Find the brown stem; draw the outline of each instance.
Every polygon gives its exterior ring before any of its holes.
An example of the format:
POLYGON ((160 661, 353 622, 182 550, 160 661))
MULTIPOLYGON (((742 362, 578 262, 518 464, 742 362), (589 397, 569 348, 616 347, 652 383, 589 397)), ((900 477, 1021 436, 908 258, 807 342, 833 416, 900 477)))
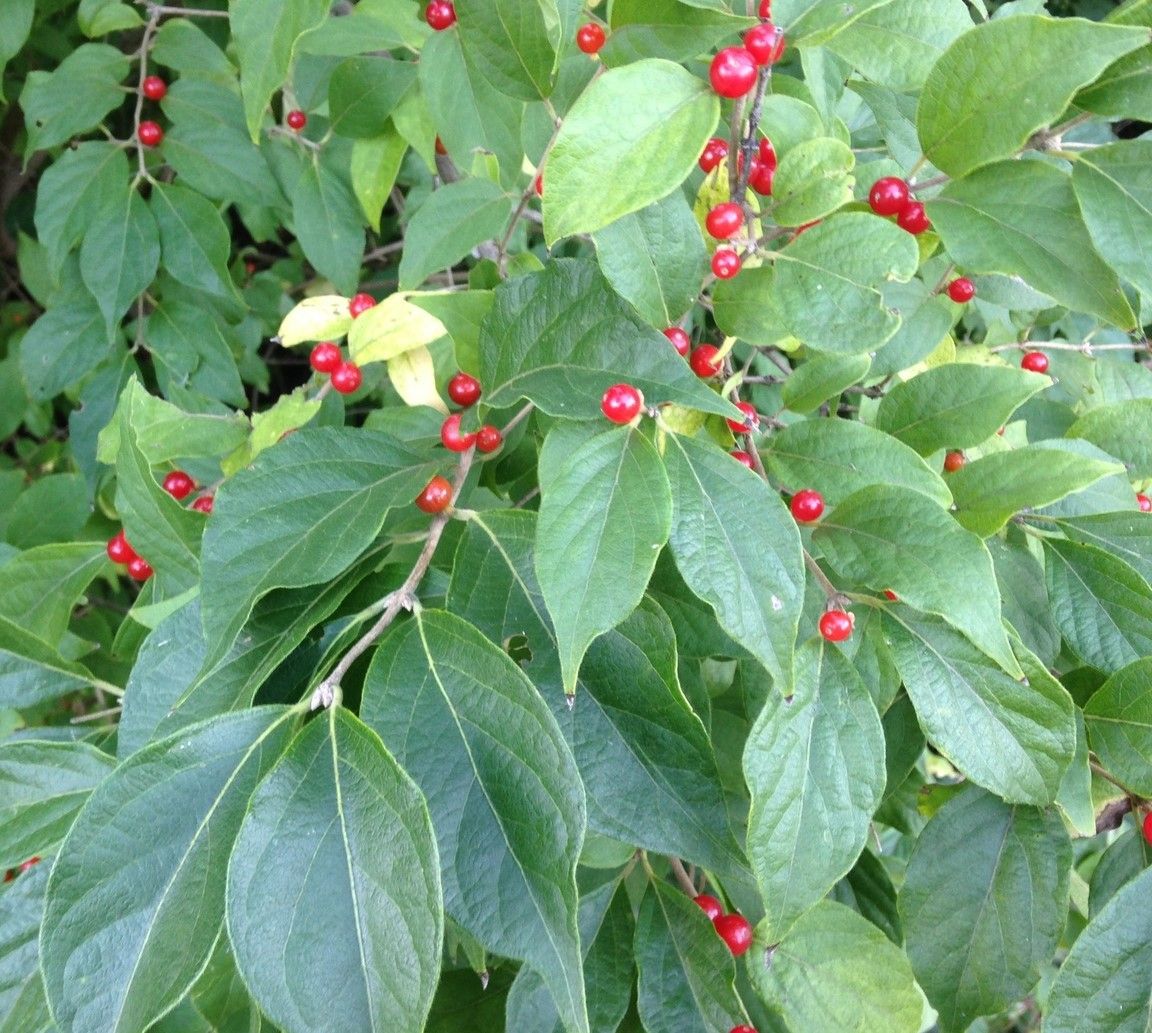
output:
POLYGON ((697 891, 682 862, 677 857, 669 857, 670 866, 678 884, 685 893, 692 897, 697 896, 697 891))
POLYGON ((1127 796, 1118 800, 1113 801, 1106 805, 1097 817, 1095 826, 1097 834, 1119 828, 1123 822, 1124 816, 1133 810, 1132 802, 1127 796))

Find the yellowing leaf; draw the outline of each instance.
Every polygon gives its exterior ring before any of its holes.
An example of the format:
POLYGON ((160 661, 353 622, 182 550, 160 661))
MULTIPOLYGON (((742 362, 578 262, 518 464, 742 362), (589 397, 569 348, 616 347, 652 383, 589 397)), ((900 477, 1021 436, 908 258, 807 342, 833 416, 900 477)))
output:
POLYGON ((406 351, 390 359, 387 365, 389 376, 397 392, 409 406, 428 406, 446 414, 449 410, 437 391, 435 371, 431 354, 426 346, 420 346, 406 351))
POLYGON ((410 350, 422 348, 446 334, 446 327, 437 317, 409 302, 408 297, 419 296, 418 292, 397 292, 387 297, 373 308, 361 315, 354 323, 348 337, 349 350, 354 361, 361 365, 379 361, 388 361, 410 350))
POLYGON ((286 347, 339 337, 347 333, 353 321, 348 309, 348 299, 338 295, 326 295, 308 298, 299 303, 284 317, 278 332, 280 343, 286 347))

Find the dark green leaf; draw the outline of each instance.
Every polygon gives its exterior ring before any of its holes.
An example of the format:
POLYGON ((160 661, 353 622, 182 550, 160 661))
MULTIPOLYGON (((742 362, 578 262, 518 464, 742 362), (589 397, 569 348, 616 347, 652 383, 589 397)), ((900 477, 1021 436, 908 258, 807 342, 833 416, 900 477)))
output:
POLYGON ((0 614, 50 645, 57 645, 67 628, 74 606, 95 577, 108 570, 104 542, 75 542, 45 545, 28 550, 0 564, 0 614))
POLYGON ((404 95, 416 83, 417 65, 411 62, 395 60, 390 56, 354 56, 338 65, 332 74, 329 86, 329 104, 332 131, 346 137, 369 138, 378 136, 384 127, 386 120, 404 95))
POLYGON ((409 222, 399 275, 401 288, 417 287, 433 272, 454 265, 484 241, 501 238, 509 220, 511 205, 508 195, 496 184, 484 179, 471 179, 441 186, 421 205, 409 222))
POLYGON ((461 4, 458 10, 459 31, 466 58, 498 91, 521 100, 538 100, 551 94, 551 78, 556 55, 548 35, 543 5, 536 3, 524 3, 519 0, 490 0, 482 4, 461 4))
POLYGON ((332 280, 340 291, 347 295, 353 294, 358 280, 364 245, 363 221, 359 205, 346 180, 322 163, 307 165, 292 195, 293 221, 298 238, 305 255, 318 271, 332 280))
POLYGON ((45 401, 73 386, 112 355, 112 345, 107 335, 102 314, 94 299, 88 296, 73 296, 57 304, 53 304, 36 321, 21 342, 20 365, 32 401, 45 401))
POLYGON ((1073 541, 1097 546, 1122 560, 1142 576, 1145 581, 1152 585, 1152 519, 1133 508, 1131 511, 1065 518, 1058 522, 1060 529, 1073 541))
POLYGON ((0 616, 0 707, 26 708, 82 688, 89 680, 89 674, 78 664, 64 660, 54 648, 27 632, 7 618, 0 616))
POLYGON ((1093 695, 1083 709, 1090 745, 1103 767, 1134 792, 1144 797, 1152 797, 1152 766, 1148 763, 1152 753, 1152 658, 1145 658, 1120 669, 1093 695))
POLYGON ((165 271, 183 284, 231 301, 236 298, 236 290, 227 268, 231 244, 228 229, 215 206, 194 191, 177 185, 156 184, 151 194, 151 210, 158 227, 165 271))
POLYGON ((1122 887, 1134 879, 1152 863, 1152 847, 1137 828, 1127 828, 1104 850, 1092 872, 1089 887, 1090 918, 1095 918, 1122 887))
POLYGON ((98 125, 105 116, 123 103, 126 94, 120 85, 130 69, 128 57, 118 49, 104 44, 84 43, 65 56, 51 72, 35 71, 28 74, 20 99, 27 130, 26 154, 60 145, 76 134, 85 132, 98 125))
POLYGON ((857 383, 867 375, 872 361, 869 355, 844 356, 818 353, 795 369, 786 379, 782 389, 782 399, 786 408, 799 413, 813 412, 825 402, 837 396, 849 386, 857 383))

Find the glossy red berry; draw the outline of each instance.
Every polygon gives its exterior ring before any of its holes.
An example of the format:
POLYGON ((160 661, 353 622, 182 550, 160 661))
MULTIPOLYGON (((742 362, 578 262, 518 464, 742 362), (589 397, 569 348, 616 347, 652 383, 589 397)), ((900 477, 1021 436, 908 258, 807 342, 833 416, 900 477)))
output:
POLYGON ((1020 364, 1022 369, 1036 373, 1043 374, 1047 372, 1049 368, 1049 358, 1045 353, 1038 351, 1029 351, 1023 355, 1020 364))
POLYGON ((758 1033, 753 1027, 743 1024, 732 1028, 731 1033, 758 1033))
POLYGON ((968 277, 959 277, 951 282, 947 288, 947 293, 952 301, 963 304, 972 300, 976 293, 976 289, 974 284, 968 277))
POLYGON ((730 419, 726 420, 729 427, 734 433, 740 434, 758 430, 760 421, 759 416, 754 405, 746 401, 735 402, 737 408, 746 415, 742 422, 730 419))
POLYGON ((643 395, 639 390, 629 384, 617 384, 610 387, 604 392, 601 402, 601 409, 606 418, 617 424, 628 424, 640 413, 643 407, 643 395))
POLYGON ((720 370, 723 361, 717 359, 718 347, 708 344, 702 344, 693 350, 690 357, 690 367, 697 376, 703 378, 709 378, 715 376, 720 370))
POLYGON ((742 97, 752 90, 757 80, 758 72, 757 62, 744 47, 727 47, 718 52, 712 60, 710 68, 710 81, 715 92, 721 96, 732 99, 742 97))
POLYGON ((750 469, 755 469, 754 461, 752 455, 746 451, 740 450, 733 450, 728 454, 733 458, 750 469))
POLYGON ((895 602, 899 601, 899 597, 896 593, 889 589, 885 589, 883 593, 885 597, 888 601, 895 602))
POLYGON ((693 898, 695 903, 701 908, 710 920, 714 920, 724 914, 723 906, 719 900, 713 896, 706 894, 701 894, 693 898))
POLYGON ((503 445, 503 436, 499 429, 491 425, 484 425, 479 428, 476 437, 476 449, 483 454, 489 454, 498 450, 503 445))
POLYGON ((784 31, 770 22, 764 22, 748 30, 744 37, 744 47, 752 56, 758 65, 763 66, 773 64, 781 58, 785 49, 786 43, 784 31))
POLYGON ((452 402, 466 408, 471 406, 477 402, 481 396, 482 391, 480 382, 475 378, 464 372, 459 372, 450 379, 447 389, 448 395, 452 402))
POLYGON ((943 464, 943 467, 946 472, 954 472, 966 465, 967 459, 964 451, 955 450, 946 452, 943 464))
POLYGON ((724 941, 734 956, 741 956, 749 950, 753 941, 753 932, 751 924, 741 915, 734 913, 720 916, 712 920, 716 931, 724 941))
POLYGON ((116 535, 107 542, 106 551, 109 558, 112 562, 123 565, 128 563, 137 555, 125 536, 122 529, 116 535))
POLYGON ((748 182, 751 189, 756 193, 762 196, 772 196, 774 184, 775 167, 754 159, 748 182))
POLYGON ((161 100, 166 96, 167 90, 167 83, 160 76, 150 75, 145 78, 141 84, 141 92, 145 98, 157 102, 161 100))
POLYGON ((451 483, 445 477, 437 475, 431 479, 415 500, 415 505, 425 513, 432 514, 443 512, 451 504, 453 491, 451 483))
POLYGON ((772 142, 768 137, 764 137, 759 140, 758 149, 758 158, 760 165, 765 166, 774 172, 778 165, 778 159, 776 151, 772 142))
POLYGON ((728 148, 727 142, 720 138, 711 138, 705 146, 698 161, 699 167, 706 173, 713 171, 727 156, 728 148))
POLYGON ((214 507, 214 495, 210 493, 201 495, 191 503, 191 509, 205 514, 212 514, 214 507))
POLYGON ((918 235, 931 228, 931 223, 921 202, 911 201, 902 208, 897 216, 897 223, 901 228, 914 235, 918 235))
POLYGON ((128 574, 134 580, 141 582, 147 581, 153 575, 154 571, 150 564, 140 556, 135 556, 127 565, 128 574))
POLYGON ((720 248, 714 254, 711 261, 712 272, 719 280, 729 280, 738 274, 742 266, 742 260, 736 251, 726 248, 720 248))
POLYGON ((165 476, 162 486, 165 491, 177 500, 182 500, 192 493, 197 487, 194 481, 186 472, 179 470, 174 470, 165 476))
POLYGON ((159 124, 153 121, 144 120, 140 122, 137 132, 137 137, 139 141, 143 146, 151 148, 160 145, 164 138, 164 130, 159 124))
POLYGON ((583 53, 591 55, 596 54, 603 46, 606 40, 605 30, 597 23, 587 23, 579 28, 576 35, 577 46, 583 53))
POLYGON ((349 311, 352 317, 356 318, 372 308, 376 306, 376 299, 367 293, 357 293, 349 300, 349 311))
POLYGON ((793 516, 799 522, 809 523, 818 520, 823 514, 825 507, 824 499, 820 492, 812 489, 803 489, 793 496, 790 503, 790 509, 793 516))
POLYGON ((741 205, 734 202, 724 202, 712 208, 706 217, 706 227, 710 235, 715 238, 725 240, 737 234, 744 225, 744 213, 741 205))
POLYGON ((870 207, 876 214, 884 216, 898 215, 910 201, 909 185, 904 179, 897 177, 885 177, 876 181, 871 188, 868 200, 870 207))
POLYGON ((682 356, 687 356, 691 349, 691 342, 689 336, 686 331, 679 327, 668 327, 662 332, 674 346, 677 352, 682 356))
POLYGON ((1147 495, 1139 492, 1136 496, 1136 500, 1140 511, 1145 512, 1152 512, 1152 499, 1147 495))
POLYGON ((342 355, 340 347, 333 342, 318 342, 311 351, 309 360, 312 369, 320 373, 331 373, 342 363, 342 355))
POLYGON ((462 415, 458 412, 448 416, 443 422, 440 432, 440 437, 444 447, 453 452, 465 452, 476 443, 477 436, 475 432, 464 432, 461 428, 462 415))
POLYGON ((456 14, 453 3, 448 0, 431 0, 425 10, 425 18, 428 24, 436 31, 442 31, 452 26, 456 21, 456 14))
POLYGON ((331 381, 333 389, 341 394, 351 394, 358 390, 362 383, 362 374, 359 366, 355 363, 350 361, 341 363, 331 374, 331 381))
POLYGON ((288 112, 285 118, 286 123, 290 129, 299 132, 303 130, 307 124, 308 119, 306 113, 299 109, 295 109, 288 112))
POLYGON ((1152 844, 1152 810, 1145 817, 1142 824, 1142 833, 1147 843, 1152 844))
POLYGON ((846 640, 851 636, 855 622, 851 614, 839 609, 833 609, 825 612, 820 618, 818 625, 820 634, 829 642, 841 642, 846 640))

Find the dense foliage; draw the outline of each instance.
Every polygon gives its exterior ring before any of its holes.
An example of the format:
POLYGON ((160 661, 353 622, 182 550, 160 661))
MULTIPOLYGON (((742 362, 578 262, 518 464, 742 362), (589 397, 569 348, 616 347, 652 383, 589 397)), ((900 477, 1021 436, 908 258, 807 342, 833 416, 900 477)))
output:
POLYGON ((500 0, 207 0, 198 8, 105 0, 2 0, 0 34, 5 106, 0 202, 0 871, 0 1033, 499 1033, 991 1033, 1135 1033, 1152 1023, 1152 504, 1152 135, 1152 1, 984 4, 983 0, 500 0))

